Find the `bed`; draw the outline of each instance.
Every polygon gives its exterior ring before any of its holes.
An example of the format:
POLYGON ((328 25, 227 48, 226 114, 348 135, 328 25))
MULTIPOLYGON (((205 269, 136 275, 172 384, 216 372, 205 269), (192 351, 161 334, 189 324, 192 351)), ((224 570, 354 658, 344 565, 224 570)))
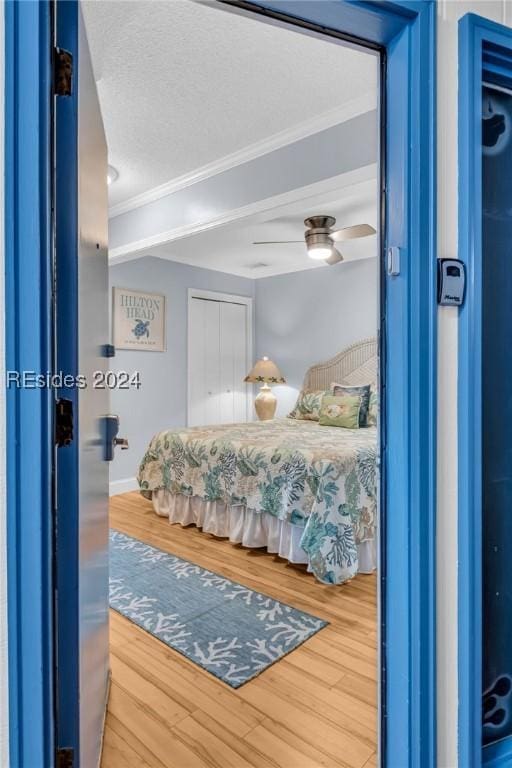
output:
MULTIPOLYGON (((377 430, 375 426, 356 429, 322 426, 316 421, 287 418, 259 422, 166 430, 154 436, 141 462, 138 479, 142 495, 151 499, 156 513, 184 526, 194 524, 206 532, 249 547, 264 547, 293 563, 304 563, 323 584, 341 584, 360 572, 370 573, 376 566, 377 489, 377 430)), ((349 347, 330 360, 308 369, 304 381, 303 390, 329 389, 333 381, 353 385, 375 383, 377 375, 377 351, 375 339, 368 339, 349 347)))

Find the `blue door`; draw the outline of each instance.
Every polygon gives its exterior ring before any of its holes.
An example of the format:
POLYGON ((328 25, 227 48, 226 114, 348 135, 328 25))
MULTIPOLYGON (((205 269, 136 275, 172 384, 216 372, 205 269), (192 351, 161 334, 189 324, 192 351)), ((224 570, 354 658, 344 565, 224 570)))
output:
POLYGON ((62 445, 55 450, 56 486, 57 599, 56 603, 57 659, 57 748, 74 750, 74 766, 95 768, 99 764, 108 687, 109 664, 108 647, 108 465, 105 452, 104 418, 109 412, 108 389, 95 387, 95 372, 105 371, 109 365, 103 351, 109 340, 108 300, 108 251, 107 148, 84 25, 78 3, 57 2, 56 41, 62 57, 72 55, 71 93, 55 96, 55 209, 56 321, 55 326, 56 370, 77 380, 76 386, 61 388, 55 395, 73 411, 73 436, 69 445, 62 445))
POLYGON ((512 635, 512 574, 510 566, 510 553, 512 549, 512 520, 509 513, 512 508, 512 437, 508 427, 512 418, 512 399, 507 372, 512 370, 512 268, 510 246, 512 239, 512 219, 509 213, 512 202, 512 174, 502 170, 512 168, 512 92, 487 84, 482 89, 482 191, 483 195, 482 240, 483 255, 482 264, 482 487, 483 661, 482 670, 483 702, 482 725, 484 746, 512 735, 512 650, 510 642, 512 635))
POLYGON ((510 372, 512 364, 512 268, 510 244, 512 239, 512 30, 474 15, 468 15, 460 21, 459 198, 459 256, 468 262, 468 297, 460 315, 459 360, 459 703, 459 747, 461 764, 474 768, 484 764, 509 766, 512 760, 512 576, 510 553, 512 545, 512 437, 508 428, 512 407, 510 372))

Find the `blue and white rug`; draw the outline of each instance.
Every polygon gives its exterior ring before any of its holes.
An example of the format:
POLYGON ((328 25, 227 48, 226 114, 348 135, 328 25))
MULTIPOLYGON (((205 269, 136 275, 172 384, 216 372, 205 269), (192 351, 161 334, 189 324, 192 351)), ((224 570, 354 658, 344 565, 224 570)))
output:
POLYGON ((232 687, 237 688, 256 676, 326 626, 328 622, 298 610, 239 584, 117 531, 110 531, 110 606, 121 614, 232 687))

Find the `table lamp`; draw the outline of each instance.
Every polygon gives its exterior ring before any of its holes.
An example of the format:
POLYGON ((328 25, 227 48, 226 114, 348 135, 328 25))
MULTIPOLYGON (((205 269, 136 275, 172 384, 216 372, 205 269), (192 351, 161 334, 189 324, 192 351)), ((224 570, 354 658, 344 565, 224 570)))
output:
POLYGON ((275 414, 277 404, 277 400, 271 389, 270 384, 282 384, 286 383, 285 379, 276 365, 268 357, 264 357, 258 360, 243 381, 250 383, 262 383, 260 391, 255 400, 255 410, 260 420, 269 420, 273 418, 275 414))

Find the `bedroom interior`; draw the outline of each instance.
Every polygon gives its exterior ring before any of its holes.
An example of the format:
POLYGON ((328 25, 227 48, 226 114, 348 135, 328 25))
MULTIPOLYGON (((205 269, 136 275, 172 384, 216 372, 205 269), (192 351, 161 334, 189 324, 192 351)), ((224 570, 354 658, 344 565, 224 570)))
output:
POLYGON ((111 389, 110 404, 129 446, 111 465, 111 687, 102 765, 209 766, 374 766, 378 765, 379 365, 379 59, 374 53, 236 13, 228 26, 217 21, 226 11, 214 5, 182 0, 171 3, 139 3, 82 3, 109 149, 109 282, 121 297, 112 301, 113 374, 136 376, 136 385, 111 389))

